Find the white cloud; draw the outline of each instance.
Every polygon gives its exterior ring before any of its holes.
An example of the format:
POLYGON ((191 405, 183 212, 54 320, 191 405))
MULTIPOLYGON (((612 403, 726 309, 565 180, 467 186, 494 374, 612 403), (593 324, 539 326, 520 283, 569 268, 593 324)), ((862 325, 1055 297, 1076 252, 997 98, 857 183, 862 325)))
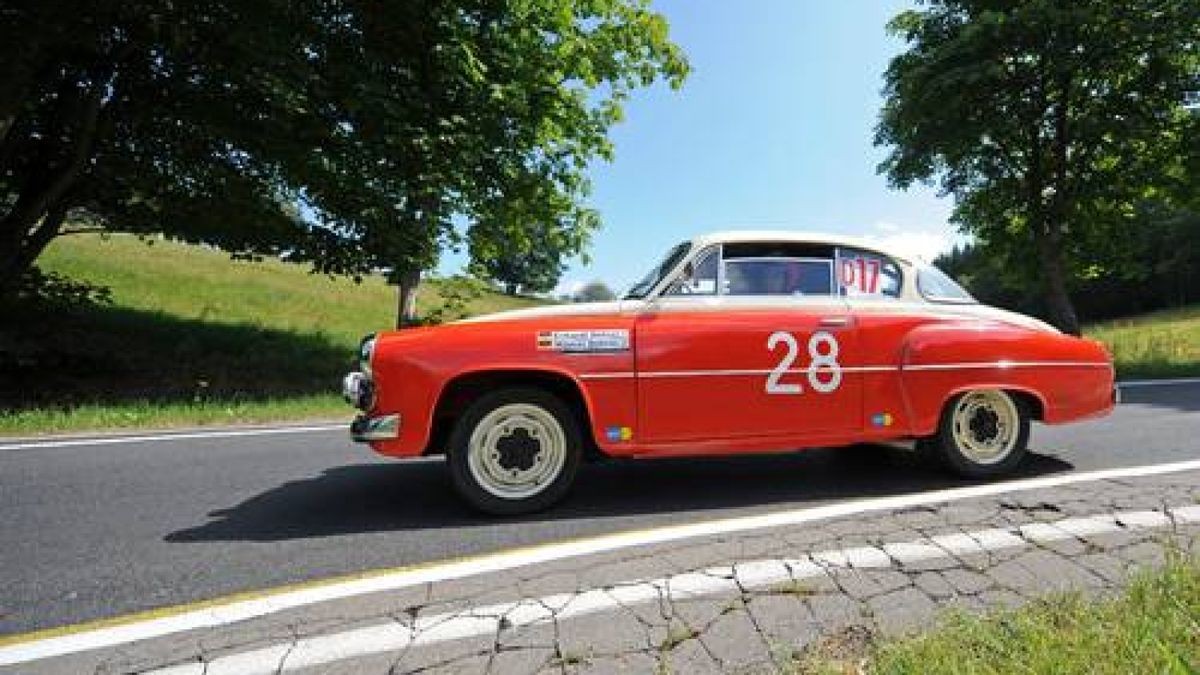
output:
POLYGON ((926 261, 932 261, 941 254, 950 251, 954 245, 963 243, 967 240, 949 225, 909 227, 890 222, 878 222, 873 227, 874 231, 864 234, 862 238, 898 255, 926 261))

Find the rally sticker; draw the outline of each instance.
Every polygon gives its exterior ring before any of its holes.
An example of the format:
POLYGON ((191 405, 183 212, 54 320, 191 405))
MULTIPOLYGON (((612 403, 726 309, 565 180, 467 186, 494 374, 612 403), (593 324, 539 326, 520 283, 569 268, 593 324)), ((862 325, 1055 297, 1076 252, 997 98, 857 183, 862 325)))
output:
POLYGON ((628 350, 630 343, 628 330, 622 329, 603 329, 593 330, 542 331, 537 334, 537 345, 539 349, 573 353, 612 352, 628 350))

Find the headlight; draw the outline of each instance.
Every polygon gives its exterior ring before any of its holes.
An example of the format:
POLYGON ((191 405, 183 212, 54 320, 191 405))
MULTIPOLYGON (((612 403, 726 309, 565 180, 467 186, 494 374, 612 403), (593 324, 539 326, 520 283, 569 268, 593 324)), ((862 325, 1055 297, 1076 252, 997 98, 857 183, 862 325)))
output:
POLYGON ((367 336, 360 342, 358 358, 360 371, 368 375, 372 374, 371 364, 375 345, 376 336, 373 334, 367 336))
POLYGON ((374 386, 370 379, 362 373, 352 372, 344 377, 342 385, 343 396, 347 402, 363 411, 369 411, 374 405, 374 386))

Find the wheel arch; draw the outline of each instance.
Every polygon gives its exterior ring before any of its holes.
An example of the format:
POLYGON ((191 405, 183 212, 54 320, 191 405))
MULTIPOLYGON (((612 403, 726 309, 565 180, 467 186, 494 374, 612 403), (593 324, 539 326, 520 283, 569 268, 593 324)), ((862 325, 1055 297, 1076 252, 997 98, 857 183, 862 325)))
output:
POLYGON ((545 390, 555 395, 575 413, 585 445, 585 454, 589 458, 600 452, 591 425, 594 413, 592 403, 580 381, 570 372, 544 367, 505 367, 462 371, 449 378, 439 391, 433 411, 431 431, 423 455, 442 454, 454 424, 466 409, 484 393, 502 388, 529 387, 545 390))
POLYGON ((1034 388, 1022 385, 1015 385, 1011 383, 994 383, 986 384, 972 383, 951 389, 941 402, 938 410, 939 416, 956 396, 972 391, 990 389, 996 389, 1001 390, 1011 395, 1023 404, 1029 412, 1032 421, 1043 421, 1046 408, 1046 404, 1044 396, 1034 388))

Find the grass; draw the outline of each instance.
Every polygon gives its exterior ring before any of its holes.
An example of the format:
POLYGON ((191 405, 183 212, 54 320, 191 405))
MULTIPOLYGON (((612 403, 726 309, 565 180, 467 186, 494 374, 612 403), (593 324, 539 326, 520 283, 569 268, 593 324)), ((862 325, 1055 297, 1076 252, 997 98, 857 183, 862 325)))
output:
POLYGON ((284 420, 329 418, 340 419, 347 417, 347 406, 338 394, 312 394, 288 397, 241 400, 164 401, 160 400, 124 401, 118 404, 84 404, 66 408, 42 408, 20 409, 4 413, 0 420, 0 430, 18 432, 49 429, 68 430, 109 430, 177 427, 182 422, 192 426, 265 423, 284 420))
POLYGON ((1132 318, 1097 324, 1086 328, 1085 334, 1105 343, 1113 355, 1119 378, 1129 379, 1200 376, 1200 305, 1155 312, 1132 318))
POLYGON ((1020 608, 998 611, 981 616, 955 612, 946 616, 929 632, 883 642, 867 648, 867 653, 830 659, 812 652, 791 665, 794 672, 836 673, 853 672, 862 664, 865 672, 906 674, 1009 673, 1085 674, 1166 673, 1190 674, 1200 671, 1200 561, 1176 553, 1162 570, 1140 572, 1120 596, 1106 600, 1089 600, 1077 594, 1051 596, 1020 608))
MULTIPOLYGON (((394 325, 397 292, 379 277, 368 278, 358 285, 351 279, 310 274, 307 266, 269 260, 260 262, 234 261, 227 254, 203 247, 153 240, 150 245, 132 236, 101 237, 80 235, 57 239, 38 262, 43 269, 111 288, 116 306, 161 313, 174 318, 226 325, 251 326, 308 335, 318 335, 334 344, 354 346, 365 333, 394 325)), ((468 314, 479 314, 538 304, 537 300, 488 294, 469 305, 468 314)), ((438 282, 422 284, 418 292, 418 313, 425 314, 441 304, 438 282)))
MULTIPOLYGON (((276 261, 244 262, 207 248, 156 240, 150 245, 133 237, 80 235, 58 239, 38 263, 44 270, 110 288, 113 305, 62 311, 28 308, 10 311, 0 329, 0 434, 21 435, 66 431, 267 422, 303 418, 347 418, 351 411, 338 397, 340 375, 351 367, 356 345, 363 335, 393 325, 396 302, 395 289, 376 276, 356 285, 352 280, 310 274, 305 266, 276 261)), ((472 301, 465 310, 472 315, 534 305, 540 301, 489 293, 472 301)), ((423 283, 418 293, 418 312, 427 313, 441 305, 440 281, 423 283)))
MULTIPOLYGON (((0 435, 25 435, 66 431, 279 421, 289 419, 346 417, 350 412, 337 397, 340 375, 350 367, 354 348, 362 335, 392 325, 396 305, 395 289, 376 276, 356 285, 352 280, 310 274, 307 267, 273 260, 261 262, 232 261, 227 254, 203 247, 152 239, 152 245, 131 236, 75 235, 55 241, 38 263, 44 270, 111 289, 113 306, 51 312, 35 308, 6 314, 0 329, 0 435)), ((1200 375, 1200 306, 1092 326, 1087 333, 1109 345, 1122 378, 1200 375)), ((476 314, 534 305, 540 301, 489 293, 469 303, 466 312, 476 314)), ((441 282, 422 283, 417 310, 425 315, 442 305, 441 282)))

